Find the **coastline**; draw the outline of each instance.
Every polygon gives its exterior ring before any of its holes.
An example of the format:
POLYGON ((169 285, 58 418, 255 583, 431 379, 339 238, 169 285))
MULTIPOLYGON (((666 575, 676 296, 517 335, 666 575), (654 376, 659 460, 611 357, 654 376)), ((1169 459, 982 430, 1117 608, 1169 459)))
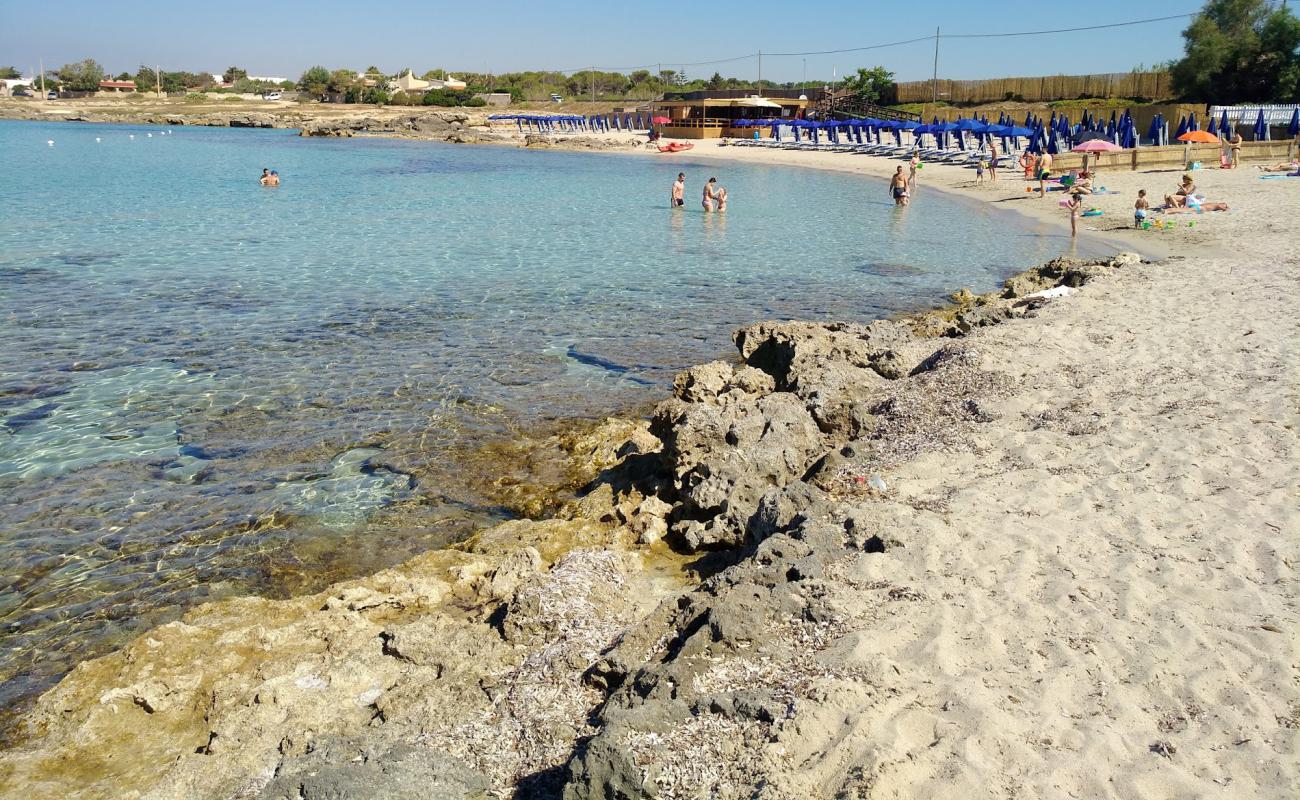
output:
MULTIPOLYGON (((827 700, 800 695, 789 702, 795 716, 786 716, 788 710, 771 704, 777 700, 755 700, 738 696, 736 688, 720 689, 721 683, 704 693, 703 711, 688 708, 685 715, 652 687, 665 681, 679 686, 684 675, 708 683, 719 677, 699 678, 695 667, 683 674, 668 673, 685 668, 694 648, 737 669, 752 669, 744 664, 747 640, 760 650, 765 646, 785 654, 790 665, 808 667, 777 644, 747 629, 742 608, 732 612, 734 619, 725 613, 728 597, 739 598, 740 589, 727 588, 755 585, 755 580, 772 594, 771 605, 761 612, 780 615, 789 610, 777 597, 777 587, 810 581, 831 593, 830 606, 804 606, 801 615, 812 609, 828 621, 829 633, 801 630, 798 625, 787 632, 801 642, 799 637, 822 637, 819 652, 831 653, 857 635, 840 618, 888 625, 889 621, 859 608, 842 615, 835 602, 850 603, 850 598, 837 594, 844 587, 865 581, 858 590, 885 579, 878 575, 869 581, 840 571, 878 572, 879 566, 855 563, 878 546, 888 553, 906 550, 910 540, 914 548, 922 541, 902 533, 884 531, 916 528, 934 533, 954 526, 952 512, 938 509, 953 500, 943 500, 945 477, 950 470, 939 460, 955 457, 969 469, 975 456, 944 440, 939 451, 927 451, 919 445, 913 459, 894 462, 882 457, 888 486, 907 485, 910 480, 927 490, 915 495, 875 494, 850 485, 851 492, 831 479, 818 486, 790 473, 782 491, 770 497, 765 491, 754 502, 769 528, 761 542, 729 541, 737 535, 733 523, 713 525, 714 530, 687 530, 676 532, 689 540, 693 534, 698 548, 740 548, 740 563, 697 588, 681 577, 682 556, 672 556, 664 549, 662 535, 683 501, 653 467, 663 461, 663 453, 656 455, 655 442, 638 433, 628 437, 623 471, 609 476, 588 497, 563 507, 553 520, 505 524, 471 539, 461 551, 436 551, 381 575, 337 585, 322 594, 280 602, 253 598, 198 608, 180 622, 143 636, 118 653, 79 667, 61 686, 44 698, 37 728, 48 738, 49 752, 33 752, 34 739, 13 755, 6 756, 0 769, 4 781, 22 777, 30 788, 51 779, 102 780, 102 774, 121 781, 117 786, 144 785, 147 772, 167 760, 165 746, 170 735, 196 736, 196 730, 182 728, 167 730, 167 736, 156 736, 155 750, 129 754, 142 763, 133 767, 108 767, 106 762, 87 764, 84 771, 67 772, 66 762, 52 756, 65 746, 88 736, 90 741, 105 743, 105 751, 110 753, 112 731, 143 725, 157 728, 161 720, 155 714, 184 716, 200 686, 213 690, 213 706, 208 713, 221 720, 221 732, 214 729, 208 742, 195 745, 207 758, 185 758, 186 769, 176 766, 166 778, 176 792, 229 787, 240 774, 245 781, 265 776, 268 755, 276 752, 272 774, 288 775, 314 758, 339 759, 360 745, 355 738, 367 727, 366 719, 407 720, 408 731, 420 714, 434 710, 447 714, 459 701, 467 718, 483 712, 463 695, 485 691, 483 672, 465 672, 466 666, 434 654, 445 641, 462 642, 472 654, 478 646, 491 651, 482 661, 513 681, 506 694, 507 702, 539 702, 543 688, 551 690, 555 687, 529 672, 534 666, 514 664, 509 656, 481 643, 502 640, 518 648, 536 646, 539 641, 558 650, 562 661, 571 660, 583 669, 570 667, 562 685, 591 707, 600 704, 604 720, 598 728, 573 728, 548 743, 544 752, 530 751, 526 739, 504 740, 492 746, 502 761, 516 766, 541 763, 551 770, 549 780, 570 779, 570 797, 600 796, 596 788, 631 776, 619 774, 615 766, 658 769, 654 781, 664 796, 674 796, 672 787, 682 788, 681 777, 668 768, 686 769, 687 763, 675 758, 690 754, 690 748, 710 746, 697 737, 748 742, 750 735, 777 736, 787 723, 795 727, 796 716, 817 730, 818 708, 829 708, 827 700), (242 738, 239 729, 254 720, 263 725, 267 720, 248 698, 269 691, 280 697, 272 703, 292 709, 279 730, 314 729, 313 737, 324 743, 326 733, 343 737, 327 747, 308 747, 301 738, 272 743, 269 728, 252 739, 242 738), (857 516, 849 514, 838 523, 851 542, 857 534, 846 524, 852 518, 858 526, 870 526, 872 533, 857 544, 854 564, 844 565, 832 555, 844 545, 819 541, 825 532, 813 532, 808 519, 797 521, 793 517, 815 508, 817 521, 829 523, 841 510, 825 508, 825 494, 835 506, 857 505, 857 516), (201 671, 207 677, 196 685, 186 685, 186 659, 214 647, 229 648, 251 636, 265 644, 259 648, 237 652, 201 671), (713 642, 701 640, 674 653, 654 655, 655 641, 674 632, 683 643, 698 639, 692 628, 699 614, 712 615, 713 642), (557 587, 582 586, 586 604, 579 603, 557 619, 546 612, 544 599, 557 587), (566 739, 596 736, 583 754, 575 758, 564 775, 555 772, 555 761, 568 762, 567 754, 554 749, 566 739), (797 578, 780 581, 754 576, 765 558, 793 569, 797 578), (640 744, 657 741, 664 762, 657 766, 642 760, 648 752, 640 744), (306 673, 297 665, 308 662, 339 668, 336 674, 306 673), (142 665, 166 655, 170 663, 154 672, 142 665), (454 700, 445 706, 430 699, 452 690, 454 700), (630 680, 639 687, 651 687, 645 696, 627 691, 630 680), (292 719, 304 707, 314 709, 317 717, 292 719), (500 752, 504 742, 512 742, 517 752, 513 755, 500 752), (307 640, 302 652, 284 653, 282 649, 302 646, 297 637, 307 640), (505 609, 503 622, 493 623, 490 618, 505 609), (371 644, 376 638, 384 643, 377 654, 371 644), (221 766, 202 763, 220 755, 221 766), (378 685, 380 694, 361 704, 378 685), (224 680, 219 701, 214 685, 224 680), (554 629, 562 632, 559 641, 549 637, 554 629), (260 679, 249 680, 248 671, 255 670, 260 679), (239 748, 224 744, 225 739, 241 743, 239 748), (343 706, 348 713, 329 716, 343 706), (597 611, 581 625, 582 615, 597 611), (316 649, 321 642, 331 643, 324 650, 316 649), (773 553, 774 547, 791 551, 773 553), (454 672, 456 680, 443 676, 454 672)), ((1009 378, 1028 366, 1024 361, 999 357, 1005 355, 999 350, 1026 351, 1025 342, 1020 340, 1042 334, 1034 329, 1068 324, 1083 339, 1101 351, 1112 342, 1092 342, 1093 337, 1114 339, 1111 334, 1094 333, 1087 326, 1088 317, 1107 311, 1106 301, 1121 303, 1129 317, 1143 306, 1134 299, 1158 280, 1162 285, 1181 285, 1175 274, 1189 266, 1187 260, 1137 267, 1130 260, 1121 265, 1091 271, 1065 267, 1053 278, 1083 285, 1085 279, 1097 281, 1098 286, 1083 286, 1083 296, 1026 303, 1023 295, 1005 300, 991 296, 967 297, 958 305, 917 319, 931 320, 928 332, 940 335, 918 344, 887 324, 875 329, 883 338, 879 345, 856 357, 831 326, 768 326, 748 336, 750 344, 759 339, 769 347, 796 353, 785 365, 767 364, 771 372, 758 365, 763 362, 763 344, 746 353, 745 337, 738 343, 747 358, 748 370, 709 368, 710 365, 687 371, 679 378, 677 401, 687 405, 665 416, 655 415, 659 439, 670 438, 677 468, 685 465, 680 459, 693 452, 689 443, 680 442, 683 432, 696 431, 696 447, 729 460, 719 442, 706 442, 691 417, 713 407, 734 409, 730 424, 743 427, 747 420, 775 419, 771 406, 779 395, 791 395, 809 407, 817 430, 828 426, 851 439, 860 439, 866 419, 852 408, 889 391, 879 380, 905 383, 910 372, 931 361, 931 355, 948 351, 945 341, 970 339, 979 348, 997 354, 981 357, 982 371, 1007 374, 1009 378), (839 396, 839 404, 801 395, 797 389, 769 385, 781 372, 797 368, 809 369, 819 359, 839 366, 806 377, 823 395, 839 396), (800 348, 811 348, 806 361, 800 361, 800 348), (1105 301, 1092 297, 1093 292, 1110 295, 1105 301), (862 397, 854 395, 854 387, 862 389, 862 397)), ((1087 411, 1068 405, 1054 410, 1058 400, 1053 394, 1069 384, 1054 385, 1046 374, 1066 370, 1069 362, 1059 347, 1048 350, 1046 364, 1036 367, 1038 403, 1048 406, 1041 430, 1071 436, 1101 435, 1105 430, 1091 430, 1087 411)), ((796 790, 806 790, 807 769, 801 774, 762 746, 736 745, 736 775, 718 776, 743 783, 761 773, 777 785, 791 789, 775 796, 796 796, 796 790)), ((1162 244, 1168 254, 1209 247, 1223 235, 1207 222, 1199 231, 1174 231, 1164 242, 1148 232, 1123 235, 1149 244, 1162 244)), ((488 736, 493 726, 479 728, 465 722, 440 731, 437 725, 421 726, 416 742, 435 749, 446 750, 451 731, 473 740, 473 735, 488 736)), ((985 387, 991 398, 978 401, 982 415, 1029 415, 1025 400, 1005 397, 995 381, 985 387)), ((914 576, 915 586, 891 582, 885 587, 892 602, 933 605, 934 590, 925 588, 928 572, 914 576)), ((1270 234, 1291 236, 1284 228, 1277 227, 1262 206, 1229 218, 1237 229, 1232 235, 1249 235, 1252 227, 1270 234)), ((1172 724, 1177 730, 1163 732, 1169 737, 1185 733, 1178 743, 1185 754, 1199 746, 1191 740, 1207 711, 1193 714, 1189 705, 1169 712, 1182 714, 1172 724)), ((937 380, 951 362, 953 373, 946 380, 971 382, 970 364, 957 356, 939 358, 938 363, 914 376, 919 382, 937 380)), ((946 721, 940 740, 966 741, 985 734, 975 715, 957 715, 958 719, 946 721)), ((982 447, 1006 454, 1006 457, 1025 459, 1015 449, 1045 446, 1022 442, 996 444, 996 437, 977 432, 970 435, 985 442, 975 442, 974 451, 982 447)), ((871 681, 845 688, 835 682, 854 683, 854 675, 838 667, 817 679, 832 682, 822 690, 861 692, 871 681)), ((964 171, 949 167, 926 172, 927 178, 942 175, 935 188, 957 191, 964 171)), ((805 756, 828 771, 842 767, 855 759, 851 752, 838 753, 833 762, 830 751, 805 756)), ((1027 204, 1025 210, 1043 219, 1061 221, 1051 199, 1027 204)), ((1192 299, 1165 298, 1165 306, 1177 308, 1188 301, 1196 314, 1206 313, 1204 289, 1192 299)), ((744 157, 742 153, 693 151, 685 157, 721 160, 744 157)), ((1285 657, 1277 652, 1275 642, 1265 635, 1260 645, 1274 667, 1285 657)), ((403 762, 385 748, 398 742, 383 737, 384 748, 374 748, 374 741, 363 746, 385 752, 375 761, 403 762)), ((799 437, 817 440, 817 447, 836 449, 805 424, 797 432, 799 437)), ((854 728, 850 740, 860 749, 870 744, 871 730, 854 728)), ((893 723, 906 731, 925 726, 924 720, 895 716, 893 723)), ((829 154, 830 159, 854 159, 879 164, 887 172, 896 161, 829 154)), ((888 657, 896 668, 911 671, 913 665, 901 658, 907 643, 900 643, 902 650, 888 657)), ((978 764, 962 763, 963 772, 977 785, 983 769, 978 764)), ((963 427, 991 423, 939 417, 938 422, 963 427)), ((949 752, 956 745, 943 745, 944 763, 962 762, 960 754, 949 752)), ((967 501, 978 497, 979 487, 967 486, 955 491, 967 501)), ((1272 610, 1274 622, 1263 623, 1286 630, 1286 614, 1272 610)), ((857 475, 846 462, 837 462, 833 476, 857 475)), ((1179 770, 1178 779, 1190 785, 1207 778, 1179 770)), ((890 758, 873 758, 881 779, 892 763, 890 758)), ((694 499, 695 517, 712 507, 703 497, 694 499)), ((1055 744, 1029 743, 1036 754, 1059 749, 1055 744)), ((1017 499, 995 491, 994 495, 1009 508, 1017 507, 1017 499)), ((1285 337, 1286 331, 1275 319, 1267 335, 1285 337)), ((877 744, 875 747, 908 749, 907 736, 892 744, 877 744)), ((1131 742, 1103 739, 1121 752, 1131 748, 1131 742)), ((568 721, 551 721, 572 727, 573 707, 562 708, 568 721)), ((865 703, 874 713, 897 713, 898 710, 865 703)), ((789 164, 823 169, 839 168, 805 160, 806 163, 789 164)), ((1057 442, 1055 455, 1075 453, 1074 449, 1057 442)), ((1280 252, 1273 254, 1294 268, 1294 257, 1280 252)), ((1294 774, 1276 773, 1274 781, 1294 780, 1294 774)), ((493 788, 501 787, 502 773, 490 776, 493 788)), ((1131 197, 1129 182, 1117 177, 1116 182, 1125 184, 1123 197, 1131 197)), ((789 456, 788 447, 777 448, 778 461, 789 456)), ((499 712, 500 695, 493 698, 491 715, 499 712)), ((700 523, 702 529, 718 518, 686 520, 700 523)), ((742 484, 748 474, 744 469, 732 475, 742 484)), ((776 698, 786 698, 790 689, 773 690, 776 698)), ((1223 249, 1212 254, 1213 261, 1227 258, 1223 249)), ((904 793, 921 784, 899 783, 904 793)), ((257 791, 274 789, 274 782, 264 782, 257 791)), ((518 708, 505 716, 518 724, 518 708)), ((1023 547, 1035 544, 1022 536, 1016 540, 1023 547)), ((934 762, 939 756, 922 756, 921 764, 934 762)), ((1239 191, 1239 176, 1233 177, 1231 191, 1239 191)), ((947 642, 951 632, 938 629, 942 641, 947 642)), ((155 785, 154 796, 170 796, 155 785)), ((920 543, 920 556, 933 555, 920 543)), ((839 171, 867 171, 867 165, 839 171)), ((467 787, 478 778, 462 776, 467 787)), ((1258 304, 1261 301, 1257 290, 1250 301, 1258 304)), ((988 190, 964 192, 968 197, 988 190)), ((736 556, 721 556, 725 564, 736 556)), ((1024 693, 1021 683, 1013 691, 1024 693)), ((1247 768, 1234 760, 1234 768, 1247 768)), ((986 700, 977 690, 973 697, 986 700)), ((1108 204, 1120 198, 1108 196, 1108 204)), ((685 473, 671 482, 680 483, 685 473)), ((448 766, 446 772, 460 774, 448 766)))

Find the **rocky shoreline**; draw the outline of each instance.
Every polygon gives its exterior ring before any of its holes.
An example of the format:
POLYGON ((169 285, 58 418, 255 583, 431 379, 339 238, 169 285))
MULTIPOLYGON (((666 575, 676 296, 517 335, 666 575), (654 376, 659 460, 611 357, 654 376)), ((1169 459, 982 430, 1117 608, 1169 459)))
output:
MULTIPOLYGON (((1001 291, 977 296, 962 291, 946 309, 868 324, 761 323, 735 333, 740 361, 703 364, 678 375, 673 396, 656 407, 647 426, 616 419, 564 445, 577 473, 596 476, 548 519, 509 522, 370 578, 342 583, 316 595, 281 601, 247 598, 201 606, 111 655, 81 664, 24 719, 24 742, 0 756, 0 786, 29 797, 567 797, 801 796, 773 749, 802 733, 792 720, 825 702, 824 681, 848 681, 886 693, 881 677, 835 656, 856 628, 841 593, 871 591, 883 603, 907 603, 924 590, 880 578, 859 586, 842 575, 911 542, 906 529, 881 522, 900 505, 917 512, 949 515, 942 499, 900 499, 892 487, 894 472, 912 460, 978 450, 981 428, 997 419, 996 403, 1015 391, 1010 379, 985 365, 977 333, 1006 321, 1035 317, 1058 296, 1139 266, 1136 255, 1102 262, 1058 260, 1009 279, 1001 291)), ((545 498, 516 497, 517 506, 547 511, 545 498)))
POLYGON ((173 104, 165 110, 154 108, 133 108, 123 103, 100 107, 68 105, 69 101, 58 101, 64 104, 52 108, 33 104, 0 103, 0 119, 65 122, 135 124, 179 127, 184 126, 298 130, 300 136, 346 138, 357 136, 376 136, 464 144, 488 144, 571 150, 638 150, 647 148, 645 139, 626 136, 605 136, 518 134, 514 129, 493 128, 485 113, 405 107, 376 108, 371 114, 346 114, 294 109, 234 111, 203 106, 188 109, 183 105, 173 104))

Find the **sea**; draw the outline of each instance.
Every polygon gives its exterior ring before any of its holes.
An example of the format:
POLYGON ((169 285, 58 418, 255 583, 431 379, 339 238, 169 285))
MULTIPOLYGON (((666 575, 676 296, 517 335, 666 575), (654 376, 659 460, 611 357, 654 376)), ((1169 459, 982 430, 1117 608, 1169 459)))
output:
POLYGON ((615 414, 667 396, 676 370, 732 354, 731 331, 765 318, 863 321, 939 302, 959 287, 988 290, 1012 273, 1069 251, 1064 224, 1051 228, 972 202, 920 189, 909 209, 895 209, 884 182, 829 172, 691 160, 690 153, 641 157, 364 138, 299 138, 294 131, 0 121, 0 209, 0 537, 0 708, 20 708, 74 666, 202 602, 245 593, 282 597, 383 568, 510 516, 466 481, 456 455, 548 420, 615 414), (698 201, 706 179, 716 176, 730 194, 726 213, 704 214, 698 201), (668 191, 678 171, 687 173, 687 205, 671 210, 668 191), (263 167, 279 171, 279 188, 258 185, 263 167))

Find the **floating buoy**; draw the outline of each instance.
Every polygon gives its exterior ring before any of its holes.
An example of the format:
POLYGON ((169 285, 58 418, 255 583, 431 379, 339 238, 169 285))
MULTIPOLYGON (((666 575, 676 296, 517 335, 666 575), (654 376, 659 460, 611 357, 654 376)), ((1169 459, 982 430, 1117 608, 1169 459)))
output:
POLYGON ((95 137, 95 140, 97 143, 101 142, 101 137, 95 137))
POLYGON ((129 134, 129 139, 132 139, 132 141, 135 137, 135 135, 133 134, 129 134))
POLYGON ((54 140, 50 139, 52 140, 47 140, 47 146, 52 147, 54 146, 54 140))
POLYGON ((152 138, 152 133, 148 133, 145 135, 149 138, 152 138))

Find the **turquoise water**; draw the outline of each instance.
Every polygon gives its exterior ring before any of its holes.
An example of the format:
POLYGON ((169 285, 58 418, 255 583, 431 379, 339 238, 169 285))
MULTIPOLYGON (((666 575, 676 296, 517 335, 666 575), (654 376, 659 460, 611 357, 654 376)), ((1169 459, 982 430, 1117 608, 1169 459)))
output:
POLYGON ((896 211, 879 181, 789 169, 696 164, 682 157, 634 158, 390 141, 298 139, 292 132, 0 122, 0 151, 6 154, 0 229, 0 445, 0 707, 31 694, 73 663, 203 600, 251 592, 279 595, 388 565, 502 516, 456 469, 455 451, 537 419, 608 412, 663 395, 675 369, 728 354, 731 329, 764 318, 867 319, 937 300, 961 286, 988 288, 1008 273, 1061 254, 1066 240, 980 206, 921 191, 910 210, 896 211), (706 177, 715 173, 731 195, 727 214, 704 215, 695 201, 706 177), (675 212, 666 208, 669 185, 679 169, 687 172, 690 204, 675 212), (282 173, 278 190, 256 185, 264 165, 282 173))

